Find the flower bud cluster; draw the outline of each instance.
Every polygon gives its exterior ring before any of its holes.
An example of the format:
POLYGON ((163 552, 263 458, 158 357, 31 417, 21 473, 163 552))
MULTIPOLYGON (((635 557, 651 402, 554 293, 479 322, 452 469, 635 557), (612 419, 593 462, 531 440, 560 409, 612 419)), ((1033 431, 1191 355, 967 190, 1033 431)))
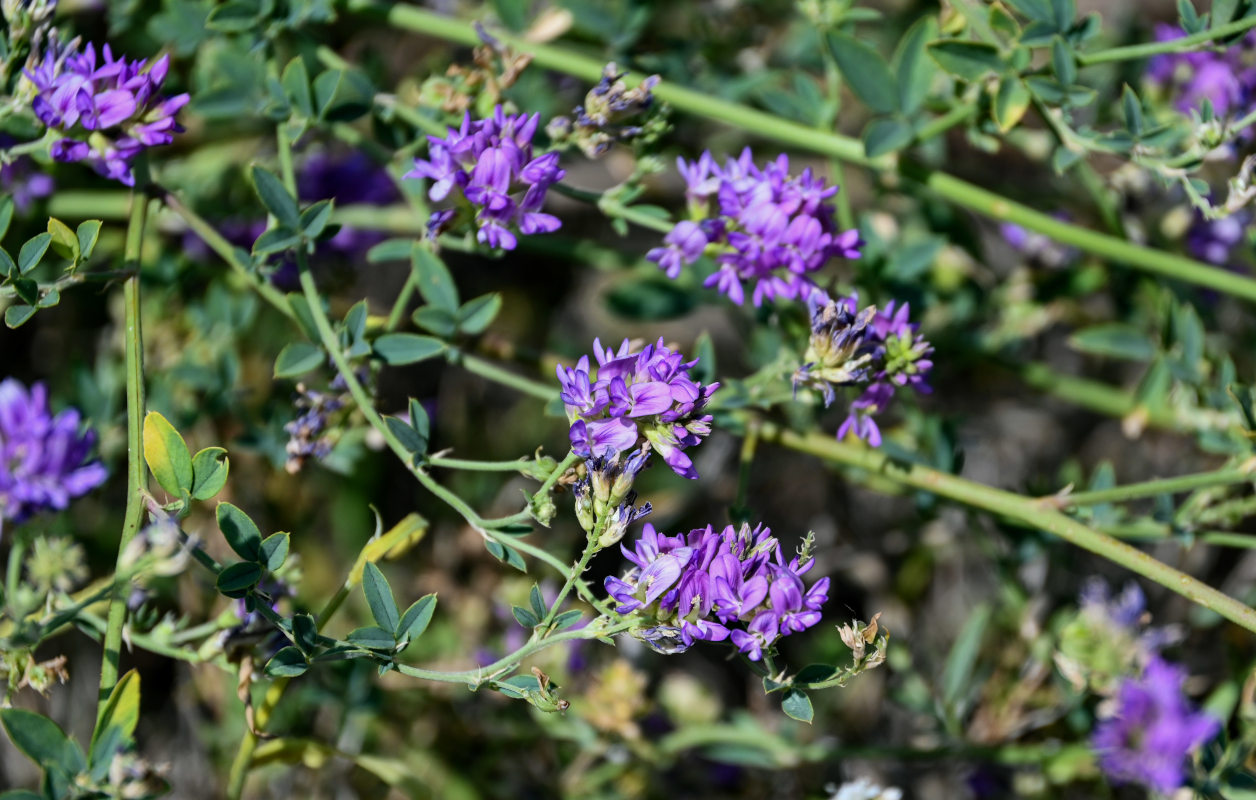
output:
POLYGON ((585 475, 573 485, 578 520, 587 533, 598 533, 597 547, 602 548, 609 547, 622 539, 631 523, 648 515, 653 508, 649 502, 636 506, 637 493, 632 489, 637 474, 648 465, 650 451, 648 447, 643 447, 623 457, 618 453, 607 456, 596 456, 585 460, 585 475))
POLYGON ((719 267, 703 284, 713 286, 739 305, 745 301, 745 285, 753 285, 753 301, 756 306, 774 298, 805 299, 817 289, 810 276, 835 257, 858 259, 862 243, 857 230, 838 231, 834 223, 834 210, 828 200, 839 191, 806 169, 797 177, 789 175, 789 158, 784 154, 760 168, 753 161, 749 147, 736 159, 729 158, 721 168, 707 151, 694 163, 678 158, 678 168, 686 184, 691 219, 678 223, 664 240, 666 246, 651 250, 646 256, 674 279, 684 266, 694 263, 708 247, 714 246, 719 267))
POLYGON ((892 301, 881 310, 872 305, 859 312, 857 294, 835 301, 818 292, 808 300, 811 311, 811 334, 803 365, 794 373, 794 390, 801 386, 821 391, 826 407, 836 399, 835 387, 864 386, 864 392, 851 403, 848 416, 838 430, 839 439, 851 431, 874 447, 881 443, 881 434, 874 417, 888 405, 897 389, 909 386, 923 392, 930 391, 924 377, 933 365, 929 357, 933 348, 917 331, 917 325, 909 322, 910 306, 892 301))
POLYGON ((682 354, 665 346, 662 339, 637 351, 626 338, 617 350, 602 347, 599 339, 594 341, 594 353, 599 366, 591 368, 588 356, 583 356, 573 368, 557 366, 561 394, 571 426, 569 432, 572 451, 586 459, 601 457, 608 459, 625 452, 657 452, 676 473, 691 480, 698 477, 691 460, 684 451, 709 435, 712 416, 701 413, 719 384, 701 385, 688 374, 698 359, 686 362, 682 354))
POLYGON ((658 75, 650 76, 630 90, 622 79, 626 73, 621 73, 615 63, 607 63, 600 81, 586 96, 584 105, 574 108, 574 121, 565 117, 554 118, 545 130, 556 143, 567 141, 574 143, 590 158, 598 158, 605 154, 614 142, 651 138, 659 133, 661 125, 644 117, 654 105, 652 90, 661 81, 658 75))
POLYGON ((335 443, 338 418, 349 405, 348 391, 341 376, 337 375, 329 392, 322 392, 308 388, 305 384, 298 384, 295 405, 302 413, 283 427, 290 437, 286 447, 287 456, 286 470, 293 474, 299 472, 309 458, 320 460, 327 457, 335 443))
POLYGON ((527 235, 552 232, 562 226, 558 218, 540 211, 549 187, 564 177, 565 173, 558 165, 559 154, 553 152, 534 157, 532 140, 537 130, 539 115, 508 115, 499 104, 490 118, 473 121, 467 112, 459 129, 450 128, 445 137, 429 136, 429 159, 416 159, 414 168, 403 177, 430 179, 429 199, 441 201, 457 188, 460 208, 435 211, 428 223, 429 235, 435 235, 455 225, 461 212, 469 218, 479 241, 491 247, 512 250, 517 246, 516 232, 527 235))
POLYGON ((810 628, 821 620, 820 607, 826 602, 830 580, 825 576, 807 590, 801 578, 815 564, 811 558, 795 557, 786 563, 779 542, 766 527, 730 526, 718 532, 710 526, 674 536, 661 535, 648 523, 631 551, 621 545, 622 552, 635 565, 622 579, 610 575, 604 583, 610 597, 618 602, 617 613, 636 615, 641 621, 634 632, 655 650, 666 653, 681 652, 699 640, 717 642, 727 640, 751 660, 759 661, 781 637, 810 628))
POLYGON ((61 162, 87 161, 100 174, 132 187, 135 181, 130 162, 145 148, 172 143, 174 134, 184 130, 175 120, 176 113, 190 100, 186 93, 167 98, 159 94, 169 69, 169 55, 151 63, 114 56, 108 44, 104 46, 99 63, 94 45, 89 44, 80 51, 76 42, 60 46, 49 44, 42 60, 23 72, 36 90, 31 109, 43 124, 64 136, 52 145, 51 156, 61 162))

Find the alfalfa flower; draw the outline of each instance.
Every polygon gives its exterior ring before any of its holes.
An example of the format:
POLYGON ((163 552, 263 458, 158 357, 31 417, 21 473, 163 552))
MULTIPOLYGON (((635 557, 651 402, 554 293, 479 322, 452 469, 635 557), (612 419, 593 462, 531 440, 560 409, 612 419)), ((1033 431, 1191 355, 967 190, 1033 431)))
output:
POLYGON ((793 376, 794 388, 805 387, 820 391, 826 406, 831 405, 837 397, 837 390, 845 387, 862 389, 861 394, 850 403, 847 417, 838 429, 838 439, 852 433, 875 447, 881 444, 881 435, 875 416, 888 406, 898 388, 910 386, 921 392, 931 391, 924 378, 932 367, 932 347, 910 320, 910 306, 892 301, 881 309, 871 305, 859 311, 857 294, 834 301, 822 292, 815 292, 807 299, 811 312, 811 333, 802 364, 793 376))
POLYGON ((1220 722, 1210 715, 1195 711, 1181 690, 1187 674, 1183 668, 1166 662, 1157 657, 1148 663, 1141 677, 1124 679, 1117 692, 1114 714, 1096 724, 1092 740, 1102 771, 1115 782, 1139 784, 1167 795, 1186 783, 1186 763, 1190 754, 1220 731, 1220 722))
POLYGON ((618 457, 622 453, 642 450, 657 452, 676 473, 691 479, 698 476, 686 451, 709 435, 712 416, 701 413, 719 384, 701 385, 689 373, 698 360, 686 361, 682 354, 664 345, 661 340, 638 350, 625 338, 618 349, 603 348, 599 340, 594 341, 595 368, 585 355, 571 368, 558 365, 557 372, 570 425, 569 436, 573 452, 586 459, 618 457))
POLYGON ((174 115, 190 100, 187 93, 165 98, 160 92, 169 70, 169 56, 163 56, 150 65, 146 60, 130 60, 123 56, 115 58, 109 45, 104 46, 100 60, 92 43, 80 51, 75 43, 61 46, 49 45, 42 61, 23 72, 37 90, 31 107, 40 122, 63 136, 52 144, 51 157, 60 162, 86 161, 101 174, 131 187, 135 181, 130 162, 145 148, 172 143, 174 134, 183 130, 174 115))
POLYGON ((10 378, 0 382, 0 525, 5 521, 20 522, 41 511, 65 509, 71 500, 99 486, 107 476, 102 463, 89 458, 96 439, 94 431, 83 429, 81 415, 72 407, 54 415, 49 408, 46 387, 38 382, 28 389, 15 379, 10 378))
POLYGON ((790 174, 788 156, 783 155, 759 168, 748 147, 738 159, 728 159, 722 168, 707 151, 694 163, 678 158, 678 168, 686 183, 690 220, 680 222, 665 239, 665 246, 653 249, 646 255, 674 279, 685 265, 692 264, 710 246, 720 267, 703 284, 719 290, 740 306, 749 286, 755 306, 773 298, 806 299, 817 289, 811 276, 834 258, 858 259, 862 243, 857 230, 839 231, 834 222, 834 211, 829 200, 839 190, 805 168, 797 177, 790 174))
POLYGON ((468 218, 480 242, 494 248, 513 250, 517 245, 517 233, 528 235, 553 232, 562 226, 558 218, 540 211, 548 188, 566 175, 558 165, 558 153, 548 153, 534 157, 532 141, 539 123, 539 115, 508 115, 499 104, 490 118, 473 121, 468 112, 459 128, 449 128, 445 137, 429 136, 429 159, 416 159, 414 168, 403 177, 431 180, 429 198, 439 202, 455 192, 456 208, 434 212, 428 224, 430 234, 438 233, 454 225, 460 214, 468 218))
POLYGON ((761 660, 781 637, 808 629, 821 621, 820 609, 827 600, 829 578, 822 578, 807 589, 801 578, 815 563, 809 556, 798 556, 786 562, 778 540, 765 527, 729 526, 718 532, 710 526, 674 536, 661 535, 648 523, 631 550, 621 544, 621 549, 633 566, 622 578, 611 576, 604 581, 608 593, 617 603, 617 613, 635 615, 639 621, 632 633, 661 653, 681 652, 697 641, 728 642, 753 661, 761 660))

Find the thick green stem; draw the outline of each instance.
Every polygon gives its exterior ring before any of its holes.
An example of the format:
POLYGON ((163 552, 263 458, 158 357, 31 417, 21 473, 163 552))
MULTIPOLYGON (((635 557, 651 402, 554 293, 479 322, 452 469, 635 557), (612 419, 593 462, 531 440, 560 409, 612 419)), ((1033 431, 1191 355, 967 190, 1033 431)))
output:
POLYGON ((522 393, 543 400, 549 401, 557 398, 558 393, 555 387, 516 374, 502 368, 490 361, 461 351, 451 351, 450 361, 461 366, 469 372, 517 390, 522 393))
MULTIPOLYGON (((1048 236, 1057 241, 1100 256, 1130 268, 1221 291, 1256 302, 1256 281, 1185 257, 1138 245, 1061 221, 949 175, 903 159, 900 163, 903 175, 917 181, 938 196, 1000 221, 1008 221, 1048 236)), ((878 169, 892 169, 896 161, 891 157, 867 158, 860 140, 820 130, 663 81, 653 92, 655 97, 683 111, 733 125, 768 140, 878 169)), ((383 4, 370 0, 347 0, 348 9, 380 19, 395 27, 471 46, 478 44, 478 35, 470 24, 406 4, 383 4)), ((592 82, 599 80, 603 62, 567 51, 560 47, 534 43, 497 31, 493 34, 517 50, 532 56, 534 64, 592 82)), ((639 73, 630 73, 625 80, 637 83, 645 77, 639 73)), ((1224 26, 1209 32, 1209 38, 1224 35, 1224 26)), ((1092 54, 1092 59, 1113 60, 1113 55, 1092 54)), ((1252 19, 1242 21, 1248 28, 1256 24, 1252 19)))
POLYGON ((1197 49, 1199 45, 1232 36, 1256 27, 1256 16, 1249 16, 1244 18, 1197 33, 1168 41, 1147 43, 1113 48, 1089 53, 1079 53, 1077 57, 1080 64, 1084 66, 1119 61, 1141 59, 1160 54, 1186 52, 1197 49))
MULTIPOLYGON (((144 494, 146 471, 143 449, 144 386, 139 267, 149 199, 140 188, 132 195, 132 205, 124 247, 124 268, 135 273, 124 282, 125 379, 127 412, 127 498, 123 526, 118 547, 116 572, 124 572, 123 556, 128 546, 140 530, 145 507, 144 494)), ((103 713, 108 698, 118 680, 122 632, 127 612, 125 598, 114 595, 110 602, 103 648, 97 716, 103 713)))
POLYGON ((512 472, 525 470, 529 462, 525 459, 519 459, 508 461, 484 461, 432 456, 427 459, 427 463, 434 467, 468 471, 493 472, 512 472))
POLYGON ((1163 494, 1173 494, 1203 488, 1249 482, 1253 479, 1252 470, 1245 468, 1219 470, 1182 476, 1174 478, 1159 479, 1098 490, 1052 496, 1041 501, 1061 509, 1115 502, 1119 502, 1163 494))
POLYGON ((799 434, 765 422, 760 430, 762 439, 836 463, 861 469, 899 483, 993 513, 1052 534, 1125 567, 1165 587, 1251 631, 1256 633, 1256 610, 1135 548, 1097 531, 1038 501, 915 464, 904 464, 868 447, 847 445, 821 433, 799 434))

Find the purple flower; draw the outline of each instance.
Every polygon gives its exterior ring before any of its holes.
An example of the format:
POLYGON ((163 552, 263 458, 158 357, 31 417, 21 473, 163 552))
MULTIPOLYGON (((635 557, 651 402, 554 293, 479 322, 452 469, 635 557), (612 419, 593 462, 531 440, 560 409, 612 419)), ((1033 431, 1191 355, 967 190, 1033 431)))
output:
MULTIPOLYGON (((1210 102, 1218 117, 1224 117, 1233 110, 1246 111, 1256 95, 1256 69, 1247 58, 1256 42, 1256 35, 1250 33, 1225 51, 1204 50, 1195 52, 1159 54, 1149 61, 1146 74, 1152 84, 1176 93, 1175 107, 1183 113, 1199 109, 1205 101, 1210 102)), ((1186 36, 1183 31, 1173 26, 1162 24, 1156 26, 1156 41, 1169 41, 1186 36)))
POLYGON ((135 185, 130 163, 144 148, 172 143, 174 134, 184 130, 175 120, 176 113, 190 100, 186 93, 167 98, 159 94, 170 64, 166 55, 149 65, 146 60, 131 61, 122 56, 115 59, 108 44, 104 46, 99 64, 94 46, 89 43, 81 52, 72 46, 50 46, 45 53, 43 62, 23 72, 38 90, 32 102, 32 110, 43 124, 64 136, 52 145, 51 154, 55 160, 65 162, 86 161, 99 173, 129 186, 135 185))
POLYGON ((686 477, 698 477, 685 450, 700 443, 710 431, 711 416, 701 412, 720 384, 700 385, 688 375, 697 360, 686 362, 682 354, 665 346, 661 338, 656 344, 647 345, 637 353, 625 339, 617 350, 603 349, 599 339, 594 341, 594 353, 598 366, 593 368, 587 355, 581 358, 574 367, 557 366, 557 374, 570 425, 569 436, 573 452, 587 459, 610 458, 641 448, 659 453, 673 470, 686 477))
POLYGON ((856 230, 838 231, 833 221, 834 211, 828 201, 838 190, 806 169, 798 176, 790 176, 788 157, 781 155, 761 168, 754 164, 749 147, 736 159, 728 159, 721 168, 707 151, 694 163, 678 159, 678 170, 687 184, 686 195, 693 220, 680 221, 664 240, 666 246, 649 251, 646 258, 659 264, 669 277, 676 278, 684 266, 695 262, 709 245, 716 246, 719 268, 703 284, 717 289, 739 305, 745 301, 745 286, 752 286, 752 299, 756 306, 774 298, 807 299, 817 287, 808 276, 822 268, 831 258, 858 258, 862 243, 856 230), (715 197, 715 210, 709 203, 715 197))
POLYGON ((858 312, 858 296, 854 295, 834 301, 822 293, 815 293, 808 299, 812 320, 812 330, 803 365, 795 372, 793 379, 795 391, 801 386, 820 390, 827 407, 836 399, 836 388, 864 386, 864 392, 850 404, 848 415, 837 432, 839 440, 851 432, 874 447, 879 446, 882 436, 873 416, 889 404, 897 388, 911 386, 922 392, 930 392, 924 376, 932 369, 932 347, 917 331, 917 326, 910 321, 910 305, 890 301, 882 310, 872 305, 858 312))
MULTIPOLYGON (((430 147, 428 160, 416 159, 414 168, 403 177, 432 180, 428 196, 433 200, 443 200, 456 188, 471 205, 474 213, 473 225, 479 241, 493 248, 511 250, 517 246, 516 231, 525 235, 553 232, 562 226, 558 218, 540 211, 547 189, 566 175, 558 165, 558 153, 549 153, 534 158, 532 141, 540 115, 507 115, 499 104, 489 119, 472 121, 468 113, 458 129, 449 128, 446 137, 429 136, 430 147)), ((435 234, 457 221, 457 214, 438 210, 429 221, 429 231, 435 234)))
MULTIPOLYGON (((29 157, 21 156, 9 163, 0 163, 0 193, 9 195, 12 199, 17 213, 22 214, 37 200, 51 195, 54 188, 53 179, 48 175, 39 171, 38 166, 29 157)), ((12 146, 15 142, 9 137, 0 133, 0 150, 12 146)))
POLYGON ((1140 784, 1150 789, 1167 794, 1183 786, 1186 780, 1185 763, 1189 754, 1219 733, 1220 722, 1207 714, 1196 712, 1181 692, 1187 674, 1183 668, 1165 662, 1157 657, 1148 663, 1140 679, 1124 679, 1117 693, 1115 714, 1096 725, 1092 740, 1102 770, 1114 782, 1140 784))
POLYGON ((54 416, 49 409, 46 387, 38 382, 28 389, 15 379, 10 378, 0 382, 0 524, 5 520, 20 522, 40 511, 65 509, 71 499, 82 495, 104 482, 107 473, 99 461, 87 461, 96 438, 90 429, 83 431, 79 412, 71 407, 54 416))
POLYGON ((806 591, 800 576, 812 566, 809 556, 801 565, 796 557, 786 566, 778 542, 767 528, 729 527, 717 532, 710 526, 674 536, 662 535, 648 523, 631 550, 621 543, 622 554, 634 565, 623 578, 608 577, 604 583, 609 595, 618 602, 617 612, 638 615, 643 622, 633 633, 659 652, 681 652, 697 641, 728 641, 752 660, 759 660, 779 637, 807 629, 820 621, 820 608, 827 599, 829 581, 826 577, 806 591))
POLYGON ((1191 255, 1201 260, 1223 267, 1235 268, 1243 250, 1246 229, 1252 218, 1249 212, 1241 211, 1219 219, 1208 220, 1197 210, 1193 222, 1186 235, 1186 248, 1191 255))
POLYGON ((652 90, 661 81, 658 75, 647 77, 636 88, 628 89, 622 78, 627 74, 620 71, 614 62, 604 66, 600 82, 586 96, 584 104, 573 110, 574 121, 565 117, 555 118, 547 127, 547 132, 555 142, 569 140, 578 145, 589 158, 597 158, 605 154, 614 142, 631 140, 658 128, 643 118, 654 105, 652 90))

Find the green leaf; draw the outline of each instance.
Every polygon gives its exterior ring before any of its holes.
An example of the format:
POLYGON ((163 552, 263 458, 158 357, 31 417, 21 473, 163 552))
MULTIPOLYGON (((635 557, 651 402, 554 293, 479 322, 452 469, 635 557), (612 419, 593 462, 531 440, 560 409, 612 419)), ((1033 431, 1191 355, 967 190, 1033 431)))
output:
POLYGON ((941 682, 942 694, 946 708, 955 712, 962 697, 975 688, 971 679, 985 630, 992 614, 989 606, 983 604, 975 607, 969 616, 953 644, 944 666, 941 682))
POLYGON ((992 45, 984 43, 964 40, 949 39, 930 42, 927 46, 928 53, 940 67, 953 75, 973 83, 991 73, 1001 71, 1003 66, 998 49, 992 45))
POLYGON ((1077 69, 1076 58, 1072 50, 1062 37, 1057 36, 1052 39, 1051 51, 1052 57, 1052 67, 1059 81, 1065 86, 1069 86, 1075 83, 1077 78, 1077 69))
POLYGON ((375 563, 367 562, 364 568, 362 586, 373 617, 380 627, 388 631, 396 632, 400 621, 399 612, 394 596, 385 576, 375 563))
POLYGON ((229 502, 222 502, 217 506, 216 516, 219 527, 231 548, 244 559, 255 562, 261 562, 261 534, 256 524, 239 508, 229 502))
POLYGON ((403 614, 398 627, 398 634, 401 639, 411 641, 420 637, 426 630, 433 616, 437 599, 435 594, 428 594, 413 603, 403 614))
POLYGON ((37 713, 17 708, 0 709, 0 723, 4 727, 15 747, 42 768, 56 767, 71 775, 76 775, 86 767, 84 754, 77 744, 67 736, 55 722, 37 713))
POLYGON ((5 276, 12 278, 16 278, 19 274, 16 264, 4 249, 0 247, 0 281, 5 276))
POLYGON ((459 328, 463 333, 470 335, 477 335, 483 332, 496 317, 502 307, 502 295, 494 292, 471 300, 461 306, 458 312, 459 328))
POLYGON ((1071 28, 1076 17, 1076 0, 1051 0, 1051 4, 1053 15, 1053 20, 1058 31, 1062 33, 1066 32, 1071 28))
POLYGON ((113 688, 97 723, 89 749, 92 763, 96 764, 100 757, 112 758, 114 750, 104 754, 97 752, 98 743, 111 726, 120 731, 119 746, 124 745, 132 739, 139 720, 140 710, 140 679, 136 670, 132 669, 125 674, 113 688))
POLYGON ((545 617, 547 611, 543 596, 537 584, 534 583, 529 594, 529 603, 531 610, 536 618, 541 619, 545 617))
POLYGON ((1006 76, 1001 82, 992 107, 992 115, 996 124, 1002 132, 1006 133, 1016 126, 1024 116, 1027 111, 1031 101, 1031 96, 1029 90, 1018 78, 1011 76, 1006 76))
POLYGON ((446 348, 441 340, 431 337, 408 333, 390 333, 378 337, 373 343, 374 352, 387 364, 394 366, 416 363, 437 356, 446 348))
POLYGON ((76 237, 78 242, 81 260, 86 260, 90 258, 97 243, 102 224, 101 220, 88 220, 79 224, 76 231, 76 237))
POLYGON ((269 675, 275 677, 296 677, 305 673, 309 667, 305 654, 295 646, 286 646, 279 650, 266 665, 265 672, 269 675))
POLYGON ((933 15, 925 15, 906 32, 899 44, 892 62, 892 67, 898 88, 899 110, 908 116, 919 110, 927 96, 935 71, 934 66, 926 56, 925 45, 937 36, 937 22, 933 15))
POLYGON ((277 357, 274 369, 274 378, 289 378, 304 374, 322 365, 325 360, 325 353, 321 347, 309 342, 293 341, 284 346, 277 357))
POLYGON ((29 305, 13 305, 6 309, 4 316, 6 326, 12 329, 16 329, 30 319, 35 313, 37 309, 29 305))
POLYGON ((914 133, 911 125, 900 119, 887 117, 873 120, 867 125, 863 133, 863 142, 866 154, 870 159, 899 150, 911 143, 914 137, 914 133))
POLYGON ((48 248, 52 238, 51 234, 45 232, 39 234, 25 242, 20 249, 17 261, 19 272, 24 275, 33 269, 40 263, 48 248))
POLYGON ((1135 137, 1139 137, 1143 130, 1143 120, 1142 105, 1136 93, 1127 83, 1122 91, 1122 109, 1127 129, 1135 137))
POLYGON ((412 426, 405 421, 388 415, 384 420, 389 430, 398 440, 404 449, 408 452, 415 455, 422 455, 427 450, 427 439, 419 434, 412 426))
POLYGON ((254 165, 251 172, 255 190, 267 210, 283 226, 293 231, 299 230, 300 218, 297 202, 287 190, 277 176, 260 166, 254 165))
POLYGON ((793 678, 796 683, 804 684, 817 683, 829 680, 835 677, 841 671, 837 668, 827 664, 816 663, 808 665, 799 671, 793 678))
POLYGON ((335 122, 349 122, 369 112, 374 102, 375 91, 369 80, 361 73, 355 70, 344 71, 338 70, 328 70, 315 77, 313 84, 314 106, 320 119, 335 122))
POLYGON ((47 231, 50 237, 50 245, 54 253, 64 259, 77 263, 80 257, 80 250, 77 236, 66 224, 55 218, 49 218, 48 222, 47 231))
POLYGON ((37 301, 37 308, 42 309, 52 307, 58 304, 60 300, 60 291, 54 288, 48 288, 37 301))
POLYGON ((292 619, 293 635, 297 645, 304 653, 313 653, 319 645, 319 636, 316 622, 310 614, 298 613, 292 619))
POLYGON ((531 629, 540 624, 540 619, 529 610, 518 606, 512 606, 512 614, 520 626, 526 629, 531 629))
POLYGON ((264 232, 255 240, 251 251, 254 256, 262 256, 290 249, 299 244, 301 240, 300 236, 297 232, 286 227, 278 227, 264 232))
POLYGON ((899 93, 898 84, 882 56, 870 46, 848 35, 837 32, 829 32, 827 39, 827 45, 844 77, 854 94, 873 111, 887 113, 899 110, 899 93))
POLYGON ((786 715, 793 719, 810 724, 815 716, 812 704, 806 692, 791 687, 782 694, 782 709, 786 715))
POLYGON ((17 278, 13 283, 13 287, 19 298, 28 304, 37 306, 39 298, 39 290, 38 283, 32 279, 22 278, 17 278))
POLYGON ((430 419, 426 410, 418 400, 411 398, 408 404, 411 427, 425 440, 430 440, 430 419))
POLYGON ((229 471, 229 460, 226 456, 226 450, 219 447, 207 447, 196 453, 192 460, 193 479, 190 493, 195 500, 205 501, 211 499, 225 486, 229 471))
POLYGON ((279 570, 285 562, 288 555, 290 544, 290 535, 285 532, 277 532, 263 539, 260 546, 261 560, 267 570, 273 573, 279 570))
POLYGON ((578 610, 571 610, 558 615, 552 623, 554 632, 562 631, 575 625, 583 616, 582 612, 578 610))
POLYGON ((263 569, 258 563, 246 562, 234 562, 226 566, 219 574, 216 581, 216 587, 219 592, 229 597, 240 598, 259 583, 263 575, 263 569))
POLYGON ((14 201, 10 195, 0 196, 0 239, 3 239, 11 223, 14 212, 14 201))
POLYGON ((445 309, 432 306, 424 306, 419 308, 412 314, 412 318, 416 325, 441 337, 447 337, 453 335, 456 330, 457 322, 455 312, 445 309))
POLYGON ((414 246, 414 240, 406 238, 390 238, 372 247, 367 251, 366 258, 369 263, 378 263, 392 261, 408 260, 411 256, 411 251, 414 246))
POLYGON ((369 314, 367 300, 361 300, 350 307, 344 319, 344 331, 348 335, 350 343, 359 341, 365 333, 367 319, 369 314))
POLYGON ((323 233, 331 216, 334 205, 333 200, 320 200, 303 210, 300 215, 300 229, 305 236, 311 240, 316 239, 323 233))
POLYGON ((244 0, 234 0, 217 5, 210 13, 206 22, 206 28, 227 33, 243 33, 253 30, 257 27, 260 8, 257 3, 244 0))
POLYGON ((428 304, 455 314, 459 311, 459 295, 451 275, 442 260, 424 245, 416 244, 412 249, 412 266, 417 287, 428 304))
POLYGON ((302 58, 299 56, 292 59, 286 66, 281 77, 281 83, 292 105, 299 111, 301 115, 308 118, 314 116, 314 108, 308 72, 302 58))
POLYGON ((353 630, 346 636, 347 641, 365 649, 391 652, 396 649, 397 641, 392 632, 376 626, 370 626, 353 630))
POLYGON ((1024 15, 1038 22, 1049 22, 1053 20, 1053 15, 1052 10, 1047 0, 1006 0, 1012 7, 1024 15))
POLYGON ((143 427, 143 444, 144 456, 150 470, 163 490, 175 497, 180 497, 184 491, 190 492, 193 484, 193 467, 191 453, 183 438, 159 412, 151 411, 145 417, 143 427))
POLYGON ((1089 354, 1135 361, 1147 361, 1154 357, 1156 349, 1149 337, 1138 329, 1125 323, 1104 323, 1084 329, 1073 334, 1069 339, 1069 344, 1073 349, 1089 354))
POLYGON ((1021 31, 1020 25, 1001 2, 995 1, 990 5, 989 20, 990 27, 1008 41, 1014 41, 1019 38, 1021 31))

